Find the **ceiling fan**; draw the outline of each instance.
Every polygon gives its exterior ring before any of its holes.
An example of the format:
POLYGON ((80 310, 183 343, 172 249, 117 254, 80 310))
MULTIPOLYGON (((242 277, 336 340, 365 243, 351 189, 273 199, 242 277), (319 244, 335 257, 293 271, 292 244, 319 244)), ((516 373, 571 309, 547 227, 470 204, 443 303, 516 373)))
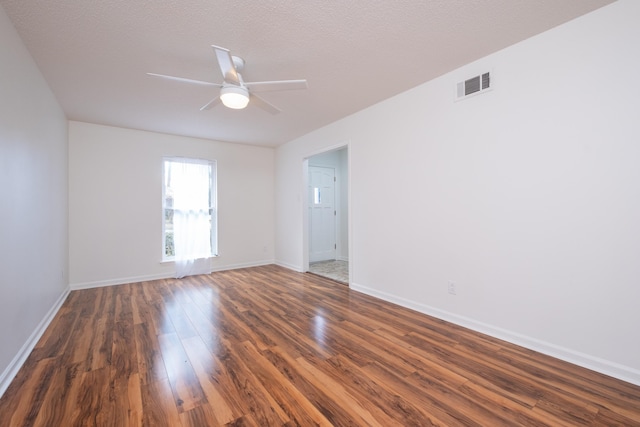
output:
POLYGON ((151 76, 187 83, 218 87, 220 88, 220 94, 199 109, 207 110, 220 103, 231 109, 244 109, 250 101, 257 106, 274 115, 282 111, 254 93, 258 92, 307 89, 307 80, 297 80, 264 81, 258 82, 244 82, 240 73, 243 69, 245 63, 243 59, 236 56, 232 56, 229 50, 212 44, 223 76, 223 83, 215 83, 154 73, 146 73, 151 76))

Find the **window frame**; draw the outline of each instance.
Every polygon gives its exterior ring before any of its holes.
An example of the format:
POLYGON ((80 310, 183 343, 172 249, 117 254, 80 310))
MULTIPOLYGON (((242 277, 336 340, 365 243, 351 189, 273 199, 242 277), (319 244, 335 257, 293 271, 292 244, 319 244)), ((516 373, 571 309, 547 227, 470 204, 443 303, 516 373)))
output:
POLYGON ((175 255, 167 256, 167 222, 166 220, 167 210, 173 210, 173 207, 168 207, 166 203, 167 201, 167 162, 193 163, 196 164, 207 164, 210 169, 210 178, 209 182, 210 196, 210 203, 209 208, 211 225, 210 229, 211 249, 210 258, 218 256, 218 221, 217 184, 217 161, 215 160, 173 156, 166 156, 162 158, 162 183, 161 218, 162 228, 161 232, 162 254, 162 262, 175 262, 175 255))

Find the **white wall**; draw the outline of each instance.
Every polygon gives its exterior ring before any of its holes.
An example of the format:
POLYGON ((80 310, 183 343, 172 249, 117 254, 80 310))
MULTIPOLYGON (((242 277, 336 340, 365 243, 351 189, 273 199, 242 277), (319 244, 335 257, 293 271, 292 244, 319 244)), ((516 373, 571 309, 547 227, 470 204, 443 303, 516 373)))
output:
POLYGON ((67 121, 56 100, 4 11, 0 5, 0 181, 2 188, 0 210, 0 396, 6 388, 48 322, 50 316, 66 296, 68 255, 67 216, 67 121))
POLYGON ((162 156, 178 156, 217 160, 219 257, 213 260, 213 269, 224 269, 271 263, 274 258, 274 149, 264 148, 110 127, 71 121, 69 125, 69 161, 70 283, 72 288, 121 283, 171 276, 174 271, 173 263, 162 263, 162 156))
POLYGON ((344 140, 350 140, 352 287, 603 372, 640 384, 640 308, 640 91, 640 58, 636 48, 640 43, 640 2, 621 0, 616 3, 499 52, 277 148, 276 157, 276 262, 298 270, 302 264, 301 159, 344 140), (495 90, 454 103, 456 82, 492 69, 495 90), (447 281, 456 282, 457 296, 447 294, 447 281))

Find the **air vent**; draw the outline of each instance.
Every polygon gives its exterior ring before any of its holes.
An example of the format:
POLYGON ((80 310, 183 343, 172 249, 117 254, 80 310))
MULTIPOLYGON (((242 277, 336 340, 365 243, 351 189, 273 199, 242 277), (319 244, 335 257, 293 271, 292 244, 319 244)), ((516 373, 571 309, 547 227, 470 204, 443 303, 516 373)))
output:
POLYGON ((486 73, 470 78, 462 82, 457 83, 457 95, 456 99, 462 99, 468 96, 485 91, 491 88, 491 82, 490 73, 486 71, 486 73))

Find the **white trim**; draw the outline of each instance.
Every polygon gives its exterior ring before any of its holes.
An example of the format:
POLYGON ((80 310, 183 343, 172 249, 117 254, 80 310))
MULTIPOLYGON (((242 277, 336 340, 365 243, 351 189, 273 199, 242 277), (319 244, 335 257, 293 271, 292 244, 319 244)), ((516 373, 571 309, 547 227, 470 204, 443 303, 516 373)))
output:
MULTIPOLYGON (((352 202, 352 159, 353 157, 350 139, 347 142, 347 189, 348 197, 347 201, 348 205, 347 208, 347 225, 348 231, 347 235, 348 241, 348 256, 353 260, 355 259, 354 254, 354 241, 353 237, 354 233, 354 228, 352 210, 353 203, 352 202)), ((354 278, 354 263, 350 260, 348 263, 348 270, 349 284, 354 278)))
POLYGON ((284 262, 284 261, 277 260, 276 259, 275 264, 279 266, 296 272, 303 273, 305 272, 301 266, 298 266, 284 262))
POLYGON ((308 212, 309 206, 308 200, 309 196, 308 192, 309 182, 309 158, 303 158, 302 163, 302 174, 303 172, 301 193, 303 196, 300 204, 302 209, 301 215, 302 223, 302 265, 299 270, 294 268, 295 271, 304 272, 309 271, 309 256, 310 258, 309 249, 310 244, 309 242, 310 238, 309 233, 309 216, 308 212))
POLYGON ((38 325, 19 351, 0 376, 0 398, 9 386, 48 327, 66 299, 70 292, 70 287, 67 287, 38 325))
POLYGON ((147 281, 171 278, 175 276, 175 272, 171 271, 170 272, 154 275, 136 276, 124 278, 110 279, 98 281, 79 283, 70 285, 72 290, 77 290, 95 288, 119 285, 147 281))
POLYGON ((336 259, 340 261, 348 262, 349 261, 349 257, 347 256, 338 256, 336 259))
POLYGON ((265 261, 242 263, 228 265, 217 267, 212 267, 212 272, 231 270, 246 268, 256 267, 274 264, 276 262, 273 260, 265 260, 265 261))
POLYGON ((556 358, 573 364, 640 386, 640 371, 636 369, 567 348, 543 341, 459 315, 387 293, 351 282, 349 287, 356 291, 432 316, 470 329, 556 358))
MULTIPOLYGON (((70 285, 71 290, 77 290, 111 286, 163 279, 174 278, 176 273, 173 270, 168 272, 152 275, 136 276, 124 278, 109 279, 105 280, 90 282, 79 283, 70 285)), ((197 272, 194 274, 209 274, 209 272, 221 271, 262 266, 276 263, 274 260, 265 260, 263 261, 217 266, 213 266, 212 268, 205 271, 197 272)))

